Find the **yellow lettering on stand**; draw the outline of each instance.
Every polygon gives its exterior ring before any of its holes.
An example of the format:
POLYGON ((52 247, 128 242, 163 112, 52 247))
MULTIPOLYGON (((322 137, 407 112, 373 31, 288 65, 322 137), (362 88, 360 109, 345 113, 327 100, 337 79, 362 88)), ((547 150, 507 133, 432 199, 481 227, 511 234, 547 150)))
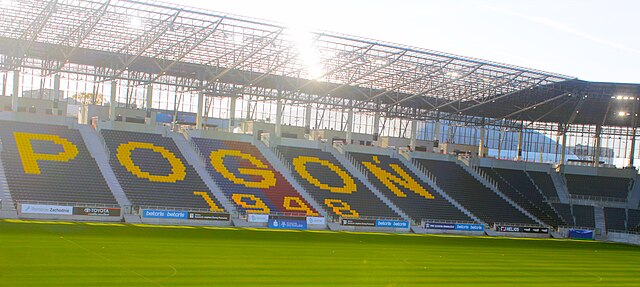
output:
POLYGON ((74 159, 78 154, 78 149, 73 143, 66 139, 56 135, 18 132, 14 132, 14 137, 19 155, 21 159, 24 171, 27 174, 42 174, 37 161, 69 162, 74 159), (37 153, 33 150, 32 141, 47 141, 61 146, 63 150, 57 154, 47 154, 37 153))

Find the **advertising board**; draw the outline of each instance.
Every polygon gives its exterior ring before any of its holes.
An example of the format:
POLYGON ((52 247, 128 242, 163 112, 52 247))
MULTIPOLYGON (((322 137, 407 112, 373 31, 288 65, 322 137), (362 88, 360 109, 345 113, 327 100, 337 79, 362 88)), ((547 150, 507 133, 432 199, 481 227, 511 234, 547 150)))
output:
POLYGON ((21 204, 20 213, 42 214, 57 215, 73 215, 73 207, 71 206, 47 205, 33 204, 21 204))
POLYGON ((376 227, 398 228, 409 228, 409 222, 405 221, 397 220, 376 220, 376 227))
POLYGON ((119 208, 107 208, 85 207, 73 207, 73 215, 96 216, 108 216, 117 217, 121 215, 121 209, 119 208))
POLYGON ((257 223, 267 223, 269 218, 269 215, 267 214, 259 214, 249 213, 247 216, 247 220, 248 222, 257 223))
POLYGON ((142 217, 145 218, 151 218, 172 219, 187 219, 188 216, 188 212, 184 211, 162 210, 142 210, 142 217))
POLYGON ((480 224, 462 224, 456 223, 458 224, 446 223, 425 223, 425 228, 428 229, 450 230, 465 231, 484 231, 484 225, 480 224))
POLYGON ((219 213, 199 212, 188 212, 188 219, 191 220, 203 220, 224 221, 229 221, 230 219, 230 215, 226 213, 219 213))
POLYGON ((358 226, 375 227, 376 225, 376 220, 355 219, 354 219, 342 219, 341 224, 341 225, 348 226, 358 226))
POLYGON ((307 224, 310 225, 325 225, 326 223, 326 221, 324 217, 307 217, 306 220, 307 224))
POLYGON ((268 227, 270 228, 281 229, 298 229, 300 230, 307 229, 307 223, 306 219, 302 219, 292 218, 294 219, 286 218, 269 218, 268 223, 268 227))

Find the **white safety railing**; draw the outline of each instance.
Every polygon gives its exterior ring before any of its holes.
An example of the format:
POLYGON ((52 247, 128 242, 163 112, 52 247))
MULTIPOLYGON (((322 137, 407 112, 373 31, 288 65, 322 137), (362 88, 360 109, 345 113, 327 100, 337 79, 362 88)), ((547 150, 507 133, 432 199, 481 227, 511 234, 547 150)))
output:
POLYGON ((86 207, 107 208, 121 208, 119 205, 115 204, 90 203, 84 202, 75 202, 53 201, 31 200, 20 200, 15 202, 18 204, 23 204, 46 205, 68 206, 77 207, 86 207))
POLYGON ((369 179, 369 173, 365 166, 361 163, 356 160, 351 154, 347 153, 345 155, 347 159, 360 173, 364 175, 366 179, 369 179))
POLYGON ((490 176, 479 167, 474 165, 473 167, 472 165, 472 170, 477 173, 481 177, 489 183, 490 185, 499 190, 498 186, 497 181, 490 176))
POLYGON ((424 174, 427 178, 435 184, 437 185, 437 179, 435 175, 431 173, 428 169, 421 164, 417 163, 414 159, 414 164, 420 172, 424 174))
POLYGON ((618 202, 623 203, 627 202, 627 199, 625 198, 608 197, 604 196, 581 195, 578 194, 571 194, 570 197, 573 200, 584 200, 588 201, 607 202, 618 202))
POLYGON ((291 174, 293 174, 293 167, 292 165, 280 151, 274 146, 275 147, 270 147, 271 150, 283 165, 288 171, 291 174))

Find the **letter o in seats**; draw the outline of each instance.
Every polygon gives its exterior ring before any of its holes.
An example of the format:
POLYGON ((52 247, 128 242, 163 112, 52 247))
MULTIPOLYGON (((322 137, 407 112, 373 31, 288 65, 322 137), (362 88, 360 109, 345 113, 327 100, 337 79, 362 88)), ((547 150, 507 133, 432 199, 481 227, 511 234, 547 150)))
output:
POLYGON ((339 167, 328 161, 315 157, 303 156, 299 156, 293 159, 293 164, 296 171, 309 182, 318 188, 336 193, 343 193, 350 194, 356 191, 357 188, 353 178, 339 167), (343 180, 343 187, 333 187, 321 182, 320 180, 310 174, 306 165, 311 162, 315 162, 328 168, 335 173, 343 180))
POLYGON ((186 169, 183 163, 171 152, 165 148, 160 146, 156 146, 150 143, 140 142, 128 142, 117 147, 117 157, 121 165, 125 167, 128 171, 139 178, 147 179, 152 182, 167 182, 174 183, 183 180, 186 176, 186 169), (131 157, 132 151, 137 149, 148 149, 160 154, 169 162, 172 168, 172 172, 166 175, 153 175, 148 172, 142 171, 141 168, 134 163, 131 157))

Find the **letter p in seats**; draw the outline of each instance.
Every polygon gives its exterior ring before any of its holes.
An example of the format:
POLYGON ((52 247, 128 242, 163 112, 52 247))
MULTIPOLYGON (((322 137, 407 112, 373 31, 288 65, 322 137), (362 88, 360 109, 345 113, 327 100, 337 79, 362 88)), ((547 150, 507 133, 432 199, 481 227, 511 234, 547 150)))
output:
POLYGON ((78 154, 78 149, 73 143, 66 139, 56 135, 18 132, 14 132, 14 136, 19 155, 21 159, 25 174, 42 174, 37 161, 67 162, 74 159, 78 154), (63 150, 56 154, 36 153, 33 148, 32 141, 42 141, 49 142, 52 144, 61 146, 63 150))

